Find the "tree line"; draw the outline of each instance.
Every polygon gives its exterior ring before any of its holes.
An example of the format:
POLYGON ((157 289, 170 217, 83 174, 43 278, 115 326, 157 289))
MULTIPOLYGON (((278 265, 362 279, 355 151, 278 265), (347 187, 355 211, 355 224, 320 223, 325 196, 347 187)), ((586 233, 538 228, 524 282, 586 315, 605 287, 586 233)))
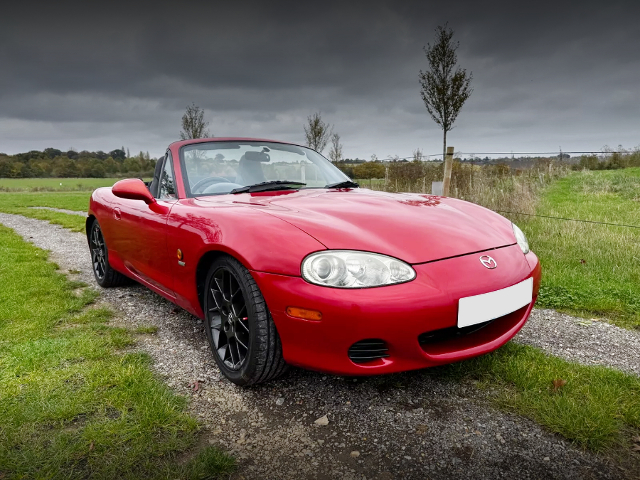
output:
POLYGON ((0 178, 45 178, 49 177, 72 178, 97 178, 125 176, 148 176, 152 174, 156 160, 150 157, 148 152, 141 152, 137 155, 131 157, 128 151, 123 147, 109 152, 97 151, 82 151, 78 152, 72 149, 65 151, 53 148, 47 148, 41 151, 33 150, 28 152, 11 155, 0 153, 0 178))

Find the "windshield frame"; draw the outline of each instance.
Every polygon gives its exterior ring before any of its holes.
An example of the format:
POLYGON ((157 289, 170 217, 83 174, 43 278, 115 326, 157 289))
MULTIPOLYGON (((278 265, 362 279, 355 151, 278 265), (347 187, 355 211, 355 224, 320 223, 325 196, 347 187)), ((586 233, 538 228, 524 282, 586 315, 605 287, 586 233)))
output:
MULTIPOLYGON (((191 190, 186 166, 184 156, 184 150, 195 145, 201 144, 218 143, 232 143, 245 144, 252 143, 269 145, 270 144, 295 147, 313 152, 319 156, 344 177, 345 181, 351 179, 328 159, 318 152, 305 146, 284 142, 270 140, 248 139, 228 140, 230 139, 218 140, 213 139, 209 141, 189 143, 181 146, 178 151, 179 155, 179 159, 182 181, 186 198, 192 198, 213 196, 226 195, 237 195, 230 192, 204 193, 192 193, 191 190)), ((325 186, 300 186, 300 189, 321 189, 326 188, 325 186)), ((279 190, 268 190, 273 192, 279 190)))

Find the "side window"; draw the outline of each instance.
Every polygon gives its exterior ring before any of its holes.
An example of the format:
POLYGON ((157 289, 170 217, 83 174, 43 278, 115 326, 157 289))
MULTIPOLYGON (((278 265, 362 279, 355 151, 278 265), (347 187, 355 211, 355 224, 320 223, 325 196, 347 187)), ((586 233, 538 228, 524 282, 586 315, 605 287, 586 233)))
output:
POLYGON ((163 199, 176 199, 177 195, 175 185, 175 179, 173 171, 172 158, 170 152, 167 152, 167 155, 162 173, 160 178, 160 182, 159 193, 158 198, 163 199))

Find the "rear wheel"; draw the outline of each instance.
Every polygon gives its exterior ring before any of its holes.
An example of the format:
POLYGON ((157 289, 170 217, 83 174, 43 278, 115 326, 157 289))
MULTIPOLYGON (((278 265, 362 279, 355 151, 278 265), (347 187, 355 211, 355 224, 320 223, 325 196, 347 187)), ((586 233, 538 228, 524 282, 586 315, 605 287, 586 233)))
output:
POLYGON ((128 283, 129 279, 125 276, 111 268, 108 259, 108 250, 98 221, 94 220, 90 230, 89 239, 89 244, 91 255, 93 273, 96 280, 99 285, 106 288, 119 286, 128 283))
POLYGON ((217 258, 210 268, 205 284, 204 306, 207 334, 214 357, 222 373, 235 384, 245 386, 270 380, 284 373, 288 367, 283 359, 280 338, 260 291, 249 271, 236 260, 228 256, 217 258))

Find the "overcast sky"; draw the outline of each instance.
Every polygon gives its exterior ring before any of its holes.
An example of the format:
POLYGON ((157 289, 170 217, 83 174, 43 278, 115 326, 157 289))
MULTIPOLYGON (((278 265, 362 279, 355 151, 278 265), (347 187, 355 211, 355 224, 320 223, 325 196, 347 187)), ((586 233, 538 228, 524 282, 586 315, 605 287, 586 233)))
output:
POLYGON ((640 146, 640 1, 507 2, 377 1, 295 2, 136 2, 103 2, 97 7, 91 2, 14 2, 0 11, 0 152, 12 153, 50 147, 109 151, 124 145, 133 153, 142 150, 159 156, 169 143, 177 139, 185 106, 193 102, 204 108, 214 136, 254 136, 304 143, 303 122, 318 110, 342 137, 345 157, 409 156, 416 147, 431 155, 441 151, 442 132, 430 118, 419 95, 418 72, 427 67, 422 47, 433 40, 435 27, 448 21, 460 43, 458 63, 473 74, 473 92, 448 139, 461 153, 500 152, 598 150, 605 145, 640 146))

